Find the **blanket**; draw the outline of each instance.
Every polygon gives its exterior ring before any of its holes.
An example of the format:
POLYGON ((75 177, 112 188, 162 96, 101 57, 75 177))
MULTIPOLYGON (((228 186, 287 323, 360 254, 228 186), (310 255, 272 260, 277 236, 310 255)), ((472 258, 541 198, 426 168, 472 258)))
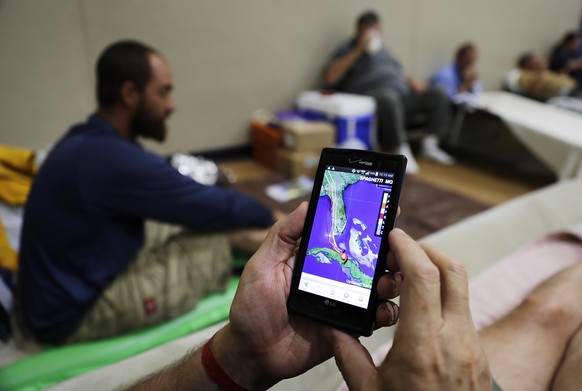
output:
MULTIPOLYGON (((469 282, 470 307, 476 329, 480 330, 492 324, 518 306, 525 297, 539 284, 558 272, 582 260, 582 223, 569 230, 550 233, 527 243, 497 262, 474 279, 469 282)), ((392 340, 375 350, 372 354, 373 361, 378 365, 383 361, 392 345, 392 340)), ((348 391, 347 386, 343 383, 335 391, 348 391)))

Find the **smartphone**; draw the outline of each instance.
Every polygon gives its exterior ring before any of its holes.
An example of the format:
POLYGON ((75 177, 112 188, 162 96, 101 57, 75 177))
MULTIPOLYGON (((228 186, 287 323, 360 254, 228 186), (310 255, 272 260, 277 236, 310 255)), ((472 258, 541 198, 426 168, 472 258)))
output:
POLYGON ((378 302, 377 281, 386 271, 385 259, 389 250, 388 235, 394 224, 407 160, 404 156, 359 150, 324 148, 321 155, 310 200, 305 224, 297 255, 287 307, 289 311, 358 335, 368 336, 372 334, 378 302))

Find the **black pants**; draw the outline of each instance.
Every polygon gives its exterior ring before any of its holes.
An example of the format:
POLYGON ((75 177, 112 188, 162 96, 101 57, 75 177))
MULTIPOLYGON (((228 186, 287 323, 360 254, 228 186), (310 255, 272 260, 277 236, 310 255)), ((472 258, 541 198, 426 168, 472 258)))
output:
POLYGON ((440 88, 430 87, 421 94, 410 93, 404 96, 393 90, 379 90, 369 94, 375 98, 377 107, 376 109, 378 133, 378 143, 385 148, 394 148, 407 141, 406 126, 406 118, 421 113, 426 119, 426 133, 442 138, 446 136, 450 126, 450 109, 447 96, 440 88))

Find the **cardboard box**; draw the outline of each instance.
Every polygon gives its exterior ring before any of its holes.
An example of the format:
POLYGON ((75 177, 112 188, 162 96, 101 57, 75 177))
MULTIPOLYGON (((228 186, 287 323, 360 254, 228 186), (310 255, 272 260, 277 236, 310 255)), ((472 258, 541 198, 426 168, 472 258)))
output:
POLYGON ((330 123, 326 121, 290 121, 283 123, 284 133, 283 144, 287 149, 296 151, 315 150, 320 150, 326 147, 333 147, 335 144, 335 127, 330 123))
POLYGON ((276 166, 277 170, 287 174, 294 178, 303 175, 314 177, 318 166, 321 150, 314 150, 296 151, 285 149, 280 149, 276 151, 276 166))
POLYGON ((252 153, 254 158, 261 163, 271 168, 275 168, 275 151, 281 147, 284 133, 283 129, 274 126, 268 123, 257 121, 251 121, 251 131, 252 153))

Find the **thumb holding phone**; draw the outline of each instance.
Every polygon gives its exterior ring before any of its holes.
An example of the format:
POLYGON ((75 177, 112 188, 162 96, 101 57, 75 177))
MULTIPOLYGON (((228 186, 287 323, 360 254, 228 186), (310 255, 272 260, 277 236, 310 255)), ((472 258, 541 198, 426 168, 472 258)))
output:
POLYGON ((376 367, 366 349, 354 338, 337 330, 333 330, 333 345, 336 362, 350 390, 387 390, 400 391, 417 389, 428 390, 491 390, 491 378, 488 363, 473 325, 468 304, 468 285, 467 276, 462 264, 427 245, 419 245, 401 230, 395 229, 389 235, 391 250, 389 258, 398 265, 403 276, 400 304, 400 320, 395 333, 393 346, 382 364, 376 367))

